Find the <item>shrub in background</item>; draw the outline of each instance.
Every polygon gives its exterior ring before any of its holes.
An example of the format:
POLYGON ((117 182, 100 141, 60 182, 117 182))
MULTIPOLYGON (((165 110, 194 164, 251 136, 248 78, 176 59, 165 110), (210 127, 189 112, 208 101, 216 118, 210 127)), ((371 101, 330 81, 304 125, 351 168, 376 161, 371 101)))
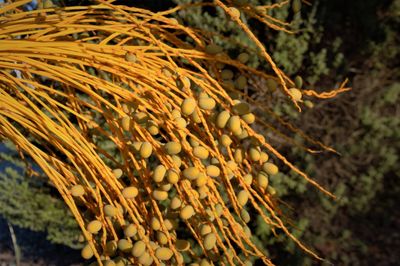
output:
POLYGON ((74 248, 83 247, 78 242, 78 238, 80 231, 78 226, 75 220, 63 201, 59 197, 54 188, 49 187, 47 180, 44 176, 30 176, 26 171, 26 164, 21 161, 17 152, 11 143, 3 142, 1 146, 0 159, 0 215, 5 218, 8 222, 23 228, 27 228, 33 231, 37 231, 46 232, 48 240, 54 243, 62 244, 74 248))
MULTIPOLYGON (((388 236, 387 232, 394 229, 396 213, 388 214, 384 210, 395 209, 393 202, 398 198, 399 187, 392 182, 399 170, 396 163, 398 159, 399 119, 395 114, 399 112, 396 103, 400 90, 398 82, 398 67, 395 62, 399 55, 397 31, 399 27, 399 20, 395 14, 399 11, 398 3, 394 2, 379 12, 374 8, 365 13, 364 19, 380 13, 385 15, 380 20, 382 29, 380 38, 370 39, 367 47, 357 53, 348 54, 345 58, 356 58, 352 65, 357 65, 358 71, 352 82, 353 91, 338 98, 335 102, 321 102, 301 116, 297 116, 291 107, 284 113, 293 118, 298 117, 296 124, 314 137, 323 139, 327 143, 335 143, 335 147, 341 155, 322 159, 304 152, 297 148, 293 148, 291 158, 302 157, 296 162, 300 165, 307 165, 306 171, 319 178, 320 182, 331 188, 340 201, 331 201, 305 190, 297 183, 292 181, 297 175, 292 175, 282 179, 272 179, 271 183, 280 195, 292 205, 298 214, 308 221, 308 226, 302 233, 307 242, 315 243, 324 256, 335 264, 354 265, 377 263, 388 266, 398 260, 391 251, 398 243, 396 236, 388 236), (374 236, 369 233, 372 231, 377 232, 374 236), (361 62, 356 61, 362 56, 361 62), (326 223, 332 226, 325 227, 326 223)), ((292 247, 292 252, 299 254, 281 264, 301 263, 310 263, 292 247)), ((358 10, 352 7, 345 10, 358 10)), ((354 33, 348 38, 354 38, 354 33)))
MULTIPOLYGON (((254 19, 247 19, 243 16, 243 21, 256 29, 255 33, 269 50, 276 63, 290 76, 298 74, 304 75, 306 81, 310 84, 314 84, 322 78, 327 76, 330 70, 340 68, 343 63, 343 55, 340 51, 342 41, 339 36, 330 44, 325 42, 322 44, 324 34, 324 30, 322 26, 318 24, 317 15, 320 6, 325 4, 314 0, 311 6, 303 3, 299 12, 294 13, 292 5, 284 5, 265 10, 260 9, 260 14, 266 14, 272 17, 289 23, 291 32, 283 31, 272 28, 266 25, 261 25, 254 19)), ((255 45, 247 38, 245 33, 238 28, 235 23, 226 21, 226 14, 220 9, 207 6, 201 6, 188 10, 183 10, 176 13, 175 17, 190 26, 204 31, 218 44, 222 46, 226 50, 235 53, 248 49, 252 50, 256 49, 255 45)), ((262 57, 258 57, 257 53, 250 54, 249 65, 269 68, 269 66, 262 57)), ((268 6, 276 3, 268 0, 252 0, 246 2, 254 6, 268 6)), ((177 4, 192 4, 197 2, 192 0, 172 0, 177 4)))

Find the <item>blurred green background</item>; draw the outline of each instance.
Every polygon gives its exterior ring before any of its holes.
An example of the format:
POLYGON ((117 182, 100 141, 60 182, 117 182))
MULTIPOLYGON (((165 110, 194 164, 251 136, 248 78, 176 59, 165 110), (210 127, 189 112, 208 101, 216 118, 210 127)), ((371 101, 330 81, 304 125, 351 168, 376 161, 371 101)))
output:
MULTIPOLYGON (((273 16, 290 21, 298 32, 294 35, 274 31, 252 20, 246 21, 268 48, 278 65, 291 77, 298 75, 304 77, 306 86, 321 90, 335 87, 347 77, 352 90, 333 99, 314 101, 314 107, 306 109, 300 114, 278 97, 273 103, 264 99, 255 91, 249 91, 250 96, 269 107, 311 136, 335 148, 341 155, 326 153, 313 155, 281 142, 274 143, 293 162, 308 173, 326 188, 339 196, 335 202, 317 191, 290 171, 273 178, 271 182, 277 193, 290 207, 282 210, 296 222, 292 232, 334 265, 398 265, 400 260, 400 211, 398 207, 400 190, 398 157, 400 148, 400 108, 398 103, 400 95, 400 1, 378 0, 329 1, 325 0, 313 0, 311 6, 304 4, 300 13, 293 14, 290 7, 271 11, 273 16)), ((36 168, 30 161, 22 162, 11 143, 5 142, 0 145, 0 263, 14 263, 14 254, 10 228, 14 229, 15 236, 21 251, 23 265, 71 265, 80 263, 78 235, 79 229, 55 190, 46 180, 45 176, 29 176, 29 167, 36 168)), ((253 46, 232 22, 227 21, 222 11, 214 8, 196 8, 176 14, 181 23, 214 33, 214 41, 222 46, 233 55, 253 46)), ((255 219, 250 224, 254 233, 254 239, 270 256, 276 265, 322 265, 307 256, 285 237, 274 237, 261 219, 255 219)), ((189 0, 157 1, 133 1, 116 2, 158 11, 180 4, 194 2, 189 0)), ((59 5, 88 4, 90 1, 53 1, 59 5)), ((255 56, 251 58, 251 65, 260 67, 267 65, 255 56)), ((248 0, 255 5, 272 3, 266 0, 248 0)))

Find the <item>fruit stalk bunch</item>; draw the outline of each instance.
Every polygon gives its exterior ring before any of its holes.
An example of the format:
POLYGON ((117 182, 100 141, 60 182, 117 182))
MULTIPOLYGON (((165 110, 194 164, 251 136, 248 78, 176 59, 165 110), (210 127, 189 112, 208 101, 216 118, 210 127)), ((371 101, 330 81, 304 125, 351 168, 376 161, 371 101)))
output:
MULTIPOLYGON (((281 161, 320 188, 317 184, 291 164, 250 126, 257 120, 246 100, 243 90, 257 78, 266 80, 271 90, 279 89, 297 105, 301 104, 303 92, 298 88, 287 89, 287 85, 296 85, 273 64, 263 46, 259 56, 266 56, 271 62, 273 73, 268 74, 246 65, 248 54, 242 53, 233 58, 197 31, 186 27, 167 15, 182 7, 156 14, 146 10, 111 5, 110 1, 88 7, 57 8, 51 5, 35 11, 24 12, 19 8, 28 1, 16 1, 1 8, 0 51, 0 136, 12 140, 22 153, 32 157, 48 176, 50 181, 58 190, 80 225, 86 244, 82 250, 82 256, 86 259, 95 258, 98 264, 116 265, 164 263, 169 264, 197 263, 208 265, 217 260, 232 266, 249 262, 249 258, 258 257, 269 265, 273 263, 251 242, 251 232, 247 224, 251 218, 249 211, 258 213, 273 230, 282 230, 307 252, 315 255, 292 235, 277 212, 273 199, 275 191, 268 184, 269 177, 278 173, 277 162, 281 161)), ((254 36, 240 18, 242 10, 251 15, 256 15, 255 11, 242 3, 235 8, 217 0, 216 5, 224 9, 254 40, 254 36)), ((304 95, 319 96, 316 92, 304 91, 304 95)))

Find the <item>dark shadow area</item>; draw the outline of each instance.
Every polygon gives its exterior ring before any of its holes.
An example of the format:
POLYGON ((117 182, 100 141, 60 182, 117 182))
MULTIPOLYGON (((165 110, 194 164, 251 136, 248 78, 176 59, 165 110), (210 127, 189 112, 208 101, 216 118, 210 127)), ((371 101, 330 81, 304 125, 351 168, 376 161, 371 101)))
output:
POLYGON ((367 259, 365 259, 365 263, 371 265, 390 266, 399 265, 400 237, 400 210, 399 206, 400 198, 400 189, 394 172, 384 177, 384 186, 382 191, 371 202, 371 210, 363 215, 353 217, 352 226, 353 231, 363 242, 368 243, 369 248, 368 253, 372 255, 367 259))
MULTIPOLYGON (((18 244, 20 247, 22 255, 22 265, 54 265, 58 266, 81 265, 82 260, 80 255, 80 251, 69 248, 63 245, 53 244, 49 244, 49 242, 46 238, 46 233, 42 232, 36 232, 26 229, 20 228, 16 226, 13 226, 18 244)), ((6 263, 6 265, 12 265, 14 262, 14 250, 7 223, 0 215, 0 263, 6 263)))

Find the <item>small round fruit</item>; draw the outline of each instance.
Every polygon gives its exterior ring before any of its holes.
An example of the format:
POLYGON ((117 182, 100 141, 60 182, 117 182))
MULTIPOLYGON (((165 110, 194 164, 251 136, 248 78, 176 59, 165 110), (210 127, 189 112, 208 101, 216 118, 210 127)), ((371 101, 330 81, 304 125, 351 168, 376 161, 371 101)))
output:
POLYGON ((118 247, 117 245, 117 241, 113 240, 111 240, 106 243, 104 251, 106 255, 110 256, 114 256, 116 252, 118 247))
POLYGON ((192 217, 195 213, 195 212, 194 208, 190 205, 187 205, 181 209, 180 214, 180 218, 184 220, 186 220, 192 217))
POLYGON ((136 242, 133 246, 132 251, 132 255, 135 257, 139 257, 144 254, 144 253, 146 250, 146 246, 144 242, 140 240, 136 242))
POLYGON ((132 186, 128 187, 127 187, 122 190, 122 194, 124 198, 129 199, 134 199, 138 194, 138 189, 136 187, 132 186))
POLYGON ((156 122, 152 121, 148 121, 146 127, 150 134, 154 136, 155 135, 159 134, 159 128, 156 122))
POLYGON ((249 156, 251 160, 255 162, 260 160, 261 156, 261 153, 255 148, 250 148, 249 151, 249 156))
POLYGON ((85 259, 87 260, 93 257, 94 254, 92 249, 89 244, 88 244, 84 246, 81 251, 81 256, 85 259))
POLYGON ((171 111, 171 115, 173 119, 175 119, 181 117, 181 112, 177 109, 175 109, 171 111))
POLYGON ((200 99, 205 98, 209 98, 209 96, 206 92, 202 91, 199 93, 198 99, 199 98, 200 99))
POLYGON ((129 52, 128 51, 125 55, 125 60, 132 63, 136 63, 137 62, 137 58, 136 55, 133 54, 129 52))
POLYGON ((201 187, 207 184, 208 180, 207 174, 206 176, 204 173, 200 173, 197 179, 196 180, 196 186, 201 187))
POLYGON ((164 184, 161 184, 160 186, 161 190, 169 192, 172 187, 172 184, 168 183, 164 184))
POLYGON ((116 216, 118 212, 117 208, 112 205, 105 205, 103 209, 106 216, 111 217, 112 217, 116 216))
POLYGON ((186 251, 190 249, 190 242, 186 240, 178 239, 177 239, 175 243, 175 247, 176 247, 178 251, 186 251))
POLYGON ((215 205, 215 210, 218 217, 219 217, 221 216, 223 212, 223 208, 222 204, 219 203, 215 205))
POLYGON ((205 52, 209 54, 214 55, 222 52, 223 50, 221 46, 214 44, 210 44, 205 47, 205 52))
POLYGON ((232 144, 232 140, 228 135, 224 134, 222 136, 221 134, 220 140, 219 138, 220 144, 224 147, 228 147, 232 144))
POLYGON ((278 168, 275 164, 271 163, 267 163, 269 162, 265 163, 264 163, 262 167, 265 172, 269 175, 273 175, 277 174, 279 170, 278 169, 278 168))
POLYGON ((140 148, 140 156, 143 158, 149 158, 151 156, 152 152, 152 145, 148 142, 143 142, 140 148))
POLYGON ((261 172, 257 175, 257 182, 260 187, 264 189, 266 189, 268 187, 268 183, 269 183, 268 177, 265 173, 261 172))
POLYGON ((220 163, 218 159, 214 157, 215 158, 211 158, 210 163, 213 165, 219 165, 220 163))
POLYGON ((289 92, 291 96, 292 96, 295 101, 301 101, 302 97, 302 94, 300 90, 296 88, 291 88, 290 90, 289 88, 289 92))
POLYGON ((248 192, 245 190, 241 190, 237 195, 237 199, 240 207, 243 207, 248 202, 249 196, 248 192))
POLYGON ((193 149, 193 153, 197 158, 202 159, 204 160, 208 158, 209 154, 209 151, 205 148, 201 146, 198 146, 193 149))
POLYGON ((264 152, 261 152, 260 155, 260 162, 262 163, 266 162, 269 158, 268 154, 264 152))
POLYGON ((217 127, 222 128, 224 128, 225 127, 227 123, 230 118, 230 113, 227 111, 223 111, 219 113, 216 119, 216 123, 217 127))
POLYGON ((196 147, 200 145, 200 143, 192 137, 190 137, 189 140, 189 142, 192 147, 196 147))
POLYGON ((250 216, 250 214, 244 209, 242 209, 240 213, 240 215, 242 219, 245 223, 249 223, 251 219, 250 216))
POLYGON ((204 247, 206 250, 210 250, 214 248, 216 244, 216 237, 214 233, 211 233, 207 234, 204 238, 204 242, 203 240, 204 247))
POLYGON ((221 73, 221 78, 225 80, 231 80, 234 76, 234 75, 233 71, 232 71, 228 69, 224 69, 221 73))
POLYGON ((309 108, 313 108, 314 106, 314 105, 311 101, 307 100, 304 101, 305 106, 309 108))
POLYGON ((207 259, 202 259, 199 265, 200 266, 211 266, 214 264, 210 263, 207 259))
POLYGON ((132 224, 129 224, 125 227, 124 232, 125 236, 128 238, 135 236, 137 233, 137 229, 136 225, 132 224))
POLYGON ((122 104, 122 108, 125 113, 129 114, 133 113, 132 112, 133 107, 129 104, 124 104, 126 103, 122 104))
POLYGON ((182 148, 180 143, 178 142, 171 141, 171 142, 166 143, 164 147, 166 151, 169 155, 175 155, 179 153, 180 153, 181 149, 182 148))
POLYGON ((163 232, 161 231, 157 231, 157 240, 160 245, 166 245, 168 243, 168 239, 167 235, 163 232))
POLYGON ((152 193, 153 198, 159 201, 162 201, 167 199, 168 197, 168 192, 161 190, 155 189, 152 193))
POLYGON ((203 236, 204 236, 212 232, 212 228, 209 225, 205 224, 201 226, 200 230, 200 234, 203 236))
POLYGON ((243 149, 238 148, 238 149, 235 150, 234 155, 235 162, 239 163, 243 163, 242 162, 244 158, 244 153, 243 149))
POLYGON ((227 123, 228 128, 233 132, 238 132, 240 130, 241 126, 240 120, 239 116, 234 116, 230 117, 227 123))
POLYGON ((174 122, 176 126, 180 129, 183 129, 187 127, 187 123, 185 119, 181 117, 178 117, 174 119, 174 122))
POLYGON ((103 265, 106 266, 116 266, 116 263, 112 260, 104 260, 106 261, 102 261, 103 265))
POLYGON ((179 169, 181 167, 182 163, 182 161, 180 157, 176 155, 173 155, 171 156, 173 164, 175 167, 175 168, 179 169))
POLYGON ((70 189, 70 191, 72 196, 77 197, 83 196, 85 193, 84 187, 81 185, 76 185, 74 186, 70 189))
POLYGON ((236 79, 235 84, 237 88, 237 89, 242 90, 246 88, 247 84, 247 78, 244 76, 242 75, 240 76, 236 79))
POLYGON ((157 219, 159 218, 153 217, 152 216, 151 223, 151 228, 156 231, 160 230, 161 226, 161 224, 159 220, 157 219))
POLYGON ((149 244, 152 250, 154 250, 158 248, 159 246, 159 244, 153 241, 150 241, 149 244))
POLYGON ((152 177, 153 181, 157 182, 158 183, 163 181, 165 175, 167 170, 166 169, 164 165, 160 165, 156 166, 153 172, 152 177))
MULTIPOLYGON (((223 86, 224 87, 228 89, 228 90, 232 90, 234 89, 234 85, 235 85, 233 81, 231 80, 224 80, 222 84, 223 86)), ((235 98, 239 96, 238 95, 236 92, 230 92, 229 94, 231 98, 235 98)))
POLYGON ((270 186, 269 186, 267 190, 269 194, 273 196, 274 195, 276 194, 276 189, 270 186))
POLYGON ((169 78, 171 78, 173 75, 173 71, 167 67, 163 67, 162 70, 162 74, 169 78))
POLYGON ((204 110, 211 110, 215 108, 216 102, 213 98, 207 98, 203 97, 205 98, 200 98, 199 101, 199 107, 204 110))
POLYGON ((170 18, 170 20, 171 24, 175 25, 179 25, 181 23, 175 18, 170 18))
POLYGON ((167 172, 167 181, 171 184, 176 184, 179 180, 179 176, 178 172, 174 169, 169 169, 167 172))
POLYGON ((208 187, 203 185, 204 186, 200 186, 197 190, 200 199, 204 199, 208 197, 209 193, 209 189, 208 187))
POLYGON ((240 62, 243 64, 247 63, 249 59, 249 54, 245 53, 240 53, 242 54, 239 54, 237 58, 239 61, 240 62))
POLYGON ((142 142, 134 142, 131 144, 131 148, 132 147, 134 151, 139 153, 140 151, 140 147, 141 149, 142 142))
POLYGON ((134 118, 136 122, 140 124, 147 123, 147 122, 149 118, 148 114, 144 112, 137 112, 136 114, 135 112, 134 118))
POLYGON ((235 161, 231 160, 230 159, 227 163, 227 167, 231 170, 233 171, 237 170, 237 163, 235 161))
POLYGON ((121 169, 117 168, 118 169, 114 169, 112 172, 115 178, 118 179, 123 175, 123 171, 121 169))
POLYGON ((119 256, 115 258, 114 259, 114 260, 116 264, 116 266, 125 266, 129 265, 129 263, 127 259, 120 256, 119 256))
POLYGON ((133 246, 132 243, 125 239, 120 239, 118 242, 118 249, 125 253, 127 253, 131 251, 133 246))
POLYGON ((187 116, 193 113, 196 107, 196 103, 195 99, 191 98, 187 98, 182 102, 181 109, 182 114, 186 115, 187 116))
POLYGON ((211 176, 212 177, 217 177, 219 176, 221 171, 220 171, 219 167, 218 167, 214 165, 209 165, 206 167, 206 171, 207 175, 211 176))
POLYGON ((102 223, 98 220, 94 220, 90 222, 89 222, 86 228, 89 232, 93 234, 97 234, 101 229, 102 227, 102 223))
POLYGON ((244 115, 249 113, 250 111, 250 107, 247 103, 243 102, 238 102, 240 103, 236 103, 233 107, 234 112, 239 115, 244 115))
POLYGON ((164 219, 164 224, 167 230, 169 231, 177 227, 178 226, 174 223, 175 222, 168 219, 164 219))
POLYGON ((250 238, 252 235, 252 233, 249 227, 248 226, 244 226, 243 229, 244 232, 246 236, 250 238))
POLYGON ((237 8, 233 7, 229 7, 229 9, 233 17, 233 18, 238 19, 240 18, 240 12, 237 8))
POLYGON ((213 212, 210 208, 206 208, 206 211, 208 218, 209 221, 212 222, 215 220, 215 216, 213 212))
POLYGON ((303 80, 301 76, 296 76, 294 81, 295 83, 296 88, 301 89, 303 84, 303 80))
POLYGON ((152 265, 154 260, 148 252, 144 252, 142 256, 139 257, 138 262, 143 265, 145 266, 149 266, 152 265))
POLYGON ((43 3, 43 8, 45 8, 45 9, 54 7, 54 5, 52 1, 50 0, 45 0, 43 3))
POLYGON ((255 115, 253 113, 250 113, 246 114, 241 116, 241 117, 247 124, 251 124, 255 122, 255 115))
POLYGON ((131 120, 129 116, 124 116, 121 121, 122 127, 125 131, 129 131, 130 127, 130 120, 131 120))
POLYGON ((251 174, 247 174, 242 178, 244 179, 244 183, 249 186, 251 185, 253 180, 253 176, 251 174))
POLYGON ((199 117, 199 112, 195 110, 191 115, 192 120, 193 122, 198 124, 202 122, 200 116, 199 117))
POLYGON ((173 252, 168 248, 164 247, 160 247, 156 249, 155 253, 156 257, 160 260, 170 260, 173 255, 173 252))
POLYGON ((189 167, 185 169, 184 168, 183 172, 182 172, 185 177, 190 180, 194 180, 197 179, 198 176, 200 172, 196 167, 189 167))
POLYGON ((171 209, 175 210, 179 208, 182 204, 182 203, 179 197, 176 196, 171 200, 170 205, 171 209))
POLYGON ((191 83, 190 79, 188 77, 182 76, 176 79, 176 86, 181 90, 186 89, 190 89, 191 83))
POLYGON ((244 262, 244 266, 253 266, 253 263, 249 260, 245 260, 244 262))

